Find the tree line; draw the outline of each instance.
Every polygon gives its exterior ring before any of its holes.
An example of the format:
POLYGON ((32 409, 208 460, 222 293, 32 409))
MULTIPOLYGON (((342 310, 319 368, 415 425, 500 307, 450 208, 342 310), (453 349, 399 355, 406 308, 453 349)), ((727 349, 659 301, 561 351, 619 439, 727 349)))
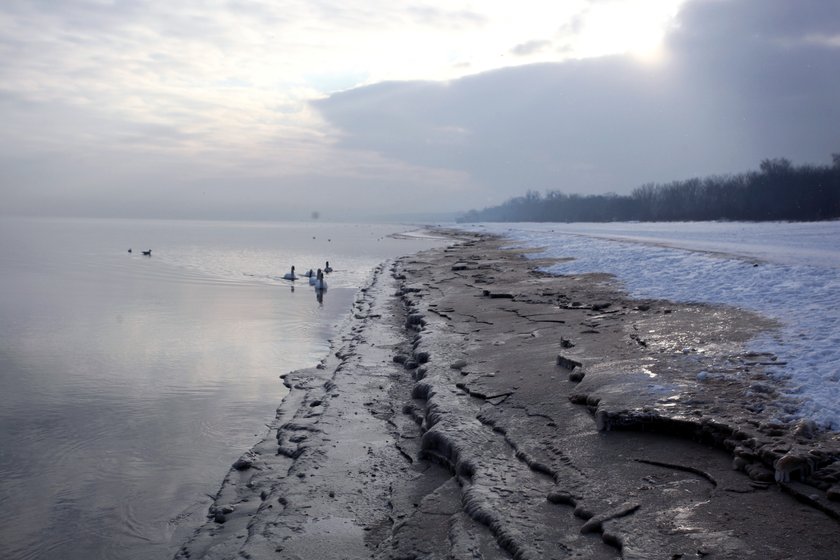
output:
POLYGON ((745 221, 816 221, 840 218, 840 153, 832 155, 832 165, 794 165, 786 158, 765 159, 758 170, 739 174, 714 176, 675 181, 663 184, 649 183, 634 189, 630 195, 607 194, 593 195, 565 194, 559 191, 548 191, 543 195, 535 191, 509 200, 501 205, 467 212, 457 222, 512 222, 517 221, 550 222, 667 221, 699 221, 722 220, 745 221))

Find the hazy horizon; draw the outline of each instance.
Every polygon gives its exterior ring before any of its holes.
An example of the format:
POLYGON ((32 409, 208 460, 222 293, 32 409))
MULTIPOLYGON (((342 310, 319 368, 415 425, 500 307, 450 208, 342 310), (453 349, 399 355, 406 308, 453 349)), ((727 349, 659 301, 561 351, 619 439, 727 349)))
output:
POLYGON ((764 158, 784 157, 796 164, 826 164, 840 148, 840 34, 840 6, 814 0, 792 3, 781 0, 577 0, 554 7, 531 1, 518 5, 427 2, 401 6, 384 3, 217 1, 195 8, 157 2, 104 4, 75 0, 53 5, 12 0, 0 6, 4 32, 0 42, 0 111, 5 125, 0 136, 0 214, 105 217, 259 220, 306 220, 316 211, 324 221, 369 221, 402 215, 446 215, 496 205, 529 190, 625 194, 642 184, 754 170, 764 158))

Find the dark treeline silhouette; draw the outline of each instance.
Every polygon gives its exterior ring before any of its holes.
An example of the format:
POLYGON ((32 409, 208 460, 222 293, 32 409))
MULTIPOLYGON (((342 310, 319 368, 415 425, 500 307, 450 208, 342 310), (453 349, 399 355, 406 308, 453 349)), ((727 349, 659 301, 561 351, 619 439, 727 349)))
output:
POLYGON ((468 211, 458 222, 527 221, 534 222, 681 221, 736 220, 741 221, 814 221, 840 218, 840 154, 832 154, 832 166, 795 165, 783 158, 763 160, 759 170, 740 174, 697 178, 661 184, 647 184, 637 188, 629 195, 606 194, 602 195, 568 195, 558 191, 549 191, 544 196, 534 190, 494 207, 468 211))

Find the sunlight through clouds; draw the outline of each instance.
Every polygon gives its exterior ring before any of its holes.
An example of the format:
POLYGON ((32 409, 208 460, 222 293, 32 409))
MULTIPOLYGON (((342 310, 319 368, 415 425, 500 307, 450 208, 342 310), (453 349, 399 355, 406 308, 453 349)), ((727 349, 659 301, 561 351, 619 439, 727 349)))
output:
POLYGON ((118 3, 77 0, 52 4, 9 1, 0 8, 4 34, 0 44, 0 88, 16 115, 3 139, 13 153, 28 154, 39 149, 58 150, 142 151, 209 160, 209 168, 218 168, 220 155, 231 161, 270 159, 279 174, 305 171, 306 166, 334 161, 327 128, 307 102, 337 91, 388 80, 444 80, 516 64, 557 61, 569 56, 601 55, 626 48, 613 32, 603 36, 601 48, 592 47, 598 29, 604 29, 605 10, 581 0, 563 3, 539 2, 429 2, 407 6, 381 1, 358 4, 331 0, 267 2, 257 0, 188 4, 157 1, 118 3), (575 20, 583 35, 560 38, 577 46, 558 48, 558 34, 575 20), (545 48, 513 53, 518 45, 541 41, 545 48), (51 129, 45 139, 32 131, 51 129))
MULTIPOLYGON (((333 0, 211 0, 204 2, 65 0, 61 2, 6 0, 0 4, 0 90, 0 167, 5 173, 2 189, 16 200, 56 191, 55 177, 61 177, 63 192, 78 194, 80 206, 93 207, 103 192, 115 198, 139 185, 165 181, 187 201, 193 184, 272 184, 279 194, 295 185, 331 183, 319 193, 350 192, 361 208, 365 203, 365 180, 393 186, 394 193, 412 183, 411 195, 431 207, 435 202, 421 194, 424 188, 461 193, 445 200, 453 208, 527 189, 573 183, 569 188, 628 188, 638 175, 618 172, 617 161, 605 159, 604 142, 639 115, 621 113, 620 92, 600 87, 626 87, 631 100, 642 95, 656 107, 666 95, 683 95, 682 105, 691 101, 679 88, 664 89, 689 73, 714 72, 706 64, 685 65, 740 38, 738 27, 760 26, 781 14, 782 0, 768 0, 757 21, 752 15, 754 0, 719 2, 696 0, 445 1, 422 1, 406 4, 374 0, 362 3, 333 0), (419 92, 428 83, 434 95, 401 107, 388 106, 388 122, 377 122, 376 109, 394 94, 382 84, 406 84, 419 92), (364 97, 363 110, 354 117, 348 108, 338 122, 324 115, 326 107, 345 102, 345 92, 364 97), (727 11, 735 16, 716 19, 711 26, 675 27, 682 15, 727 11), (582 129, 567 129, 582 113, 593 117, 582 129), (703 39, 731 26, 736 30, 722 41, 703 39), (510 165, 502 175, 487 172, 506 160, 510 165), (447 114, 447 106, 464 106, 461 116, 447 114), (460 90, 478 96, 467 100, 456 98, 460 90), (569 110, 569 121, 549 122, 569 110), (502 184, 488 192, 488 177, 502 184), (509 143, 496 139, 520 131, 509 143), (499 131, 497 122, 508 122, 511 130, 499 131), (405 145, 424 151, 406 155, 405 145), (496 154, 503 144, 513 152, 496 154), (679 41, 666 40, 678 29, 679 41)), ((810 24, 807 33, 776 38, 795 49, 830 49, 837 41, 831 26, 810 24)), ((741 167, 730 149, 711 173, 741 167)), ((732 72, 737 80, 751 76, 730 68, 739 58, 726 56, 719 72, 732 72)), ((712 112, 721 96, 711 91, 701 107, 712 112)), ((714 115, 737 124, 738 108, 714 115)), ((669 139, 665 144, 692 153, 690 143, 669 139)), ((725 138, 742 147, 746 136, 736 131, 725 138)), ((661 174, 695 172, 666 166, 653 170, 661 174)), ((690 121, 680 110, 673 119, 675 127, 690 121)), ((643 113, 655 125, 657 112, 645 105, 643 113)), ((694 125, 696 130, 713 131, 709 119, 694 125)), ((696 167, 714 159, 693 153, 696 167)), ((277 194, 284 207, 299 199, 277 194)), ((762 134, 762 142, 787 136, 762 134)), ((761 51, 736 51, 757 57, 761 51)), ((674 138, 687 138, 683 129, 674 138)))
POLYGON ((174 125, 189 135, 206 136, 229 130, 228 141, 240 141, 243 131, 259 136, 261 127, 294 120, 304 127, 313 124, 302 109, 302 101, 361 85, 390 80, 441 80, 515 64, 561 60, 569 56, 596 56, 633 50, 645 36, 661 35, 661 26, 672 15, 676 2, 594 4, 579 0, 565 3, 534 2, 430 3, 404 8, 389 2, 367 2, 364 7, 344 2, 212 2, 199 8, 161 2, 133 3, 66 2, 46 7, 27 2, 8 2, 1 9, 5 32, 2 44, 4 92, 29 101, 61 103, 130 120, 174 125), (572 45, 556 49, 558 31, 577 18, 581 33, 563 38, 572 45), (539 40, 548 47, 513 56, 513 48, 539 40), (614 26, 631 21, 633 29, 621 32, 614 26), (279 105, 287 109, 272 116, 279 105), (621 17, 611 18, 616 9, 621 17))
POLYGON ((670 24, 678 12, 681 1, 667 0, 634 0, 623 2, 606 2, 593 5, 588 11, 575 42, 574 52, 577 56, 585 58, 618 54, 629 54, 644 61, 651 61, 662 55, 663 41, 670 24))

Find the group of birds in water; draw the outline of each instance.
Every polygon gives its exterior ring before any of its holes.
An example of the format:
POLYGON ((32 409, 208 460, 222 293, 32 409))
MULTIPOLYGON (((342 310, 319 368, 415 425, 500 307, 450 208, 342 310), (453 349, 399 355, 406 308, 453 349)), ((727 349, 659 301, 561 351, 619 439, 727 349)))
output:
MULTIPOLYGON (((333 269, 327 260, 323 270, 319 268, 316 272, 310 269, 303 276, 309 278, 309 284, 315 287, 316 290, 327 290, 327 284, 324 275, 332 272, 333 269)), ((284 280, 289 280, 294 281, 300 279, 295 273, 295 266, 293 265, 290 272, 285 274, 283 277, 284 280)), ((151 249, 147 250, 143 250, 142 253, 145 256, 151 256, 151 249)), ((128 253, 132 253, 132 248, 128 248, 128 253)))
MULTIPOLYGON (((150 248, 149 250, 143 250, 142 253, 145 256, 151 256, 151 254, 152 252, 150 248)), ((133 252, 131 248, 129 248, 128 251, 128 253, 132 253, 133 252)))
MULTIPOLYGON (((317 273, 311 269, 302 275, 309 279, 309 284, 315 287, 316 290, 327 290, 327 283, 325 279, 325 274, 331 273, 333 269, 327 260, 324 269, 317 269, 317 273)), ((294 281, 300 278, 295 272, 295 266, 293 265, 290 272, 285 274, 283 277, 284 280, 289 280, 294 281)))

